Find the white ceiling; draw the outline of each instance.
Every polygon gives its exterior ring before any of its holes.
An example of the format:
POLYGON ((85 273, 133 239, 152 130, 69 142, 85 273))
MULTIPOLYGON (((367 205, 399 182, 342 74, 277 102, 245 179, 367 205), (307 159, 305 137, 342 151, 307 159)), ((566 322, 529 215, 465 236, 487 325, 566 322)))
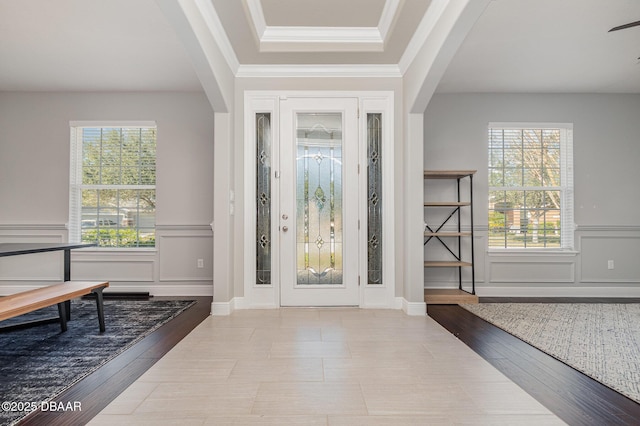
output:
POLYGON ((611 33, 607 31, 617 25, 640 20, 640 0, 497 0, 491 2, 453 59, 438 88, 439 92, 533 92, 640 93, 640 26, 611 33))
POLYGON ((0 91, 101 91, 105 90, 128 91, 163 90, 198 91, 202 89, 187 55, 162 12, 153 0, 1 0, 0 5, 0 91))
MULTIPOLYGON (((200 91, 201 87, 188 57, 155 0, 1 0, 0 5, 0 90, 9 91, 200 91)), ((608 34, 611 27, 640 19, 640 0, 494 0, 472 30, 451 63, 438 88, 438 92, 615 92, 640 93, 640 26, 608 34)), ((394 65, 399 63, 431 0, 237 0, 209 0, 218 15, 240 65, 295 64, 347 64, 394 65), (262 24, 257 24, 251 9, 258 5, 262 10, 262 24), (314 39, 313 34, 338 38, 329 41, 314 39), (296 33, 300 40, 286 39, 296 33)))

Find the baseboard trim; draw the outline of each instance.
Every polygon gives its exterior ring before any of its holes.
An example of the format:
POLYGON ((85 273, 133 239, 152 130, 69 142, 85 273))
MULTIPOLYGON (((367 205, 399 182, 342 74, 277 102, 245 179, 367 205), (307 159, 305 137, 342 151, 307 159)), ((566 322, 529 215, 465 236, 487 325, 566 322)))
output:
POLYGON ((230 315, 233 311, 232 302, 212 302, 211 307, 211 311, 212 315, 217 316, 226 316, 230 315))
POLYGON ((403 298, 402 299, 402 309, 407 315, 412 316, 422 316, 426 315, 426 302, 410 302, 403 298))
POLYGON ((623 297, 635 298, 640 297, 640 286, 612 287, 614 286, 600 287, 568 287, 566 286, 558 287, 483 287, 476 287, 476 292, 479 297, 616 297, 625 298, 623 297))

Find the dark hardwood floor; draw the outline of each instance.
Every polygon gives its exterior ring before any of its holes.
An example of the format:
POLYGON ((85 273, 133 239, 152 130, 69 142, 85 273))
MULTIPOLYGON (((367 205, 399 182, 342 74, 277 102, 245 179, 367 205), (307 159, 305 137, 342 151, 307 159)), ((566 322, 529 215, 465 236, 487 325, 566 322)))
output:
MULTIPOLYGON (((427 314, 456 336, 500 371, 569 425, 640 425, 640 405, 517 338, 456 305, 428 305, 427 314)), ((481 298, 481 303, 491 302, 586 303, 640 303, 640 299, 586 298, 481 298)))
MULTIPOLYGON (((640 405, 472 314, 456 305, 428 305, 428 312, 430 316, 567 423, 571 425, 640 425, 640 405)), ((55 425, 86 424, 210 314, 211 297, 187 297, 198 303, 60 395, 55 401, 64 403, 78 401, 82 402, 82 411, 56 412, 36 412, 22 420, 18 425, 55 425)), ((640 299, 579 298, 482 298, 480 302, 608 303, 640 303, 640 299)))
POLYGON ((172 297, 153 297, 157 300, 166 299, 174 300, 178 299, 195 300, 197 303, 155 331, 135 345, 94 372, 60 395, 53 401, 65 403, 79 401, 81 405, 81 411, 53 412, 34 412, 18 423, 20 425, 46 425, 50 426, 59 425, 82 425, 87 423, 181 340, 210 314, 212 297, 184 297, 180 298, 172 297))

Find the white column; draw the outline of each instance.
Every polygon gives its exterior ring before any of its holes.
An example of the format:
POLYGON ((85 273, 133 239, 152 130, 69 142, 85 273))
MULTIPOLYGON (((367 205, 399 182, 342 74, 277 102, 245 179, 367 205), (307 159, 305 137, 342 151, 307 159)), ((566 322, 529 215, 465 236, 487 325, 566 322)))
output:
POLYGON ((424 114, 412 113, 406 115, 404 146, 405 172, 403 177, 404 181, 404 251, 405 255, 404 266, 403 309, 408 315, 426 315, 426 307, 424 296, 423 221, 423 162, 424 142, 423 135, 424 131, 423 126, 424 114))
POLYGON ((212 314, 217 315, 229 315, 233 309, 233 241, 232 236, 233 230, 234 206, 230 196, 232 187, 233 165, 232 147, 233 127, 232 113, 214 113, 214 201, 213 212, 214 216, 213 229, 213 293, 212 314))

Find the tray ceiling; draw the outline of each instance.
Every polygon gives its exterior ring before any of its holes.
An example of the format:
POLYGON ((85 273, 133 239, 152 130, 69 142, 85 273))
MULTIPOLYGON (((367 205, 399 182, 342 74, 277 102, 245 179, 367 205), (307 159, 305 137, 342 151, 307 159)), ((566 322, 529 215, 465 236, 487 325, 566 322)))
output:
POLYGON ((427 0, 352 0, 346 1, 330 0, 321 2, 306 0, 244 0, 238 1, 210 0, 240 64, 397 64, 415 32, 431 1, 427 0))
MULTIPOLYGON (((0 8, 0 91, 198 91, 202 89, 189 57, 167 18, 154 0, 1 0, 0 8)), ((610 33, 610 28, 640 19, 640 0, 497 0, 491 2, 464 41, 445 72, 438 88, 438 92, 640 93, 640 26, 610 33)), ((378 74, 398 77, 415 42, 411 43, 426 13, 447 0, 193 0, 197 4, 215 14, 217 21, 209 29, 223 35, 238 76, 258 76, 309 75, 310 69, 318 76, 326 76, 329 68, 346 70, 353 76, 362 76, 362 70, 375 69, 378 74), (306 36, 314 31, 326 37, 338 37, 329 43, 306 36), (251 7, 261 9, 261 13, 252 15, 251 7), (261 41, 265 34, 277 37, 261 41)))

